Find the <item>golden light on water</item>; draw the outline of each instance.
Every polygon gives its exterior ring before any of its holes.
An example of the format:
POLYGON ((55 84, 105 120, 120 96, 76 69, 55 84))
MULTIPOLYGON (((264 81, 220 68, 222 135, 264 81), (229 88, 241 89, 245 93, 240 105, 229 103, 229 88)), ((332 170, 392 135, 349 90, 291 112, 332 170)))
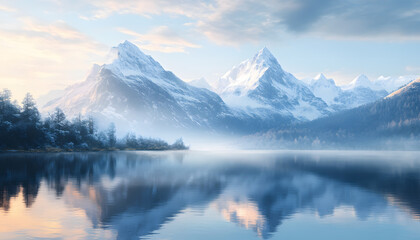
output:
POLYGON ((258 236, 262 236, 264 231, 266 222, 263 215, 260 212, 257 205, 253 202, 247 200, 239 202, 232 200, 223 201, 225 200, 220 200, 213 203, 212 206, 220 211, 221 215, 226 221, 233 222, 244 228, 253 230, 257 232, 258 236))
MULTIPOLYGON (((9 239, 24 238, 28 236, 32 238, 51 238, 74 239, 89 239, 92 233, 96 236, 103 236, 103 238, 111 238, 114 234, 111 230, 99 229, 88 230, 93 227, 91 222, 83 209, 70 207, 63 201, 47 188, 46 184, 41 184, 36 200, 29 209, 25 203, 25 199, 22 188, 17 196, 10 199, 10 207, 8 210, 0 209, 0 239, 9 239)), ((70 189, 65 190, 67 193, 70 189)), ((77 194, 73 194, 74 198, 77 194)), ((76 191, 71 192, 76 193, 76 191)))

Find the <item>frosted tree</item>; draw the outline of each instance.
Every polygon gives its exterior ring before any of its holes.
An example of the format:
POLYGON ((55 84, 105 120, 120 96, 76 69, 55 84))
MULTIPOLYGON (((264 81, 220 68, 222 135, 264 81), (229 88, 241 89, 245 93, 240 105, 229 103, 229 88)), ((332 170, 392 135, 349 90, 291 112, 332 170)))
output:
POLYGON ((107 134, 108 142, 109 147, 114 147, 116 143, 117 140, 116 135, 116 128, 114 123, 111 123, 108 128, 107 130, 107 134))

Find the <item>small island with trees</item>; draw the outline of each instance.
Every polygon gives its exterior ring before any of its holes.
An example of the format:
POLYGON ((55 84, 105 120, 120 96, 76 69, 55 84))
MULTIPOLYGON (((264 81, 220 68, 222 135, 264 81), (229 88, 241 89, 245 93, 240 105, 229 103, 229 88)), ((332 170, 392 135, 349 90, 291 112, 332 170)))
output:
POLYGON ((46 118, 42 119, 31 94, 27 93, 22 102, 21 106, 15 101, 11 99, 12 93, 6 89, 0 92, 0 151, 9 151, 14 150, 19 151, 42 152, 71 151, 99 151, 106 150, 110 151, 119 150, 185 150, 189 148, 184 145, 182 138, 176 140, 172 145, 162 140, 158 139, 138 137, 133 133, 127 133, 124 138, 117 139, 115 126, 112 122, 107 129, 103 131, 99 131, 93 117, 83 118, 79 116, 69 121, 62 110, 58 108, 46 118))

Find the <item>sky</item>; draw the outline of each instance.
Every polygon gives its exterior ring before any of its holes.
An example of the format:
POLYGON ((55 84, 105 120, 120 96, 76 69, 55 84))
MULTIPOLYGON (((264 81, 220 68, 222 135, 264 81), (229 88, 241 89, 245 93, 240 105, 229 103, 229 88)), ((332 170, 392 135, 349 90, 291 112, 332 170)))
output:
POLYGON ((203 77, 209 81, 214 81, 234 66, 251 57, 261 48, 266 47, 272 52, 284 69, 301 79, 314 77, 321 72, 339 84, 347 83, 360 74, 365 74, 372 80, 382 76, 420 75, 420 1, 416 0, 208 0, 15 0, 0 0, 0 89, 6 88, 11 90, 15 98, 20 100, 27 91, 38 97, 52 90, 60 89, 77 82, 83 81, 93 63, 103 63, 110 48, 126 40, 134 43, 158 61, 164 68, 173 72, 182 79, 188 81, 203 77))

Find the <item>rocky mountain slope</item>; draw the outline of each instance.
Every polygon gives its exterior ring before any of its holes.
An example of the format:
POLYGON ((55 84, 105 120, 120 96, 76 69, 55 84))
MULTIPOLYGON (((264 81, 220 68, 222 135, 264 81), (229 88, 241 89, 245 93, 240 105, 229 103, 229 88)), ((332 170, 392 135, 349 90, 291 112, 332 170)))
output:
POLYGON ((70 118, 79 114, 93 116, 105 124, 113 121, 119 126, 135 132, 146 134, 153 134, 157 131, 161 132, 188 129, 207 129, 228 128, 228 119, 236 117, 217 94, 208 90, 191 86, 177 77, 171 72, 167 71, 151 57, 144 54, 133 44, 127 41, 111 49, 109 64, 93 65, 91 72, 85 81, 68 87, 62 96, 47 103, 43 108, 43 112, 50 112, 59 106, 70 118))
POLYGON ((321 99, 313 95, 310 89, 301 81, 297 79, 291 74, 283 70, 277 60, 267 48, 263 48, 256 55, 234 67, 219 79, 216 90, 228 105, 236 108, 257 114, 268 115, 276 114, 286 116, 301 121, 312 120, 321 116, 325 116, 329 113, 327 104, 321 99))

